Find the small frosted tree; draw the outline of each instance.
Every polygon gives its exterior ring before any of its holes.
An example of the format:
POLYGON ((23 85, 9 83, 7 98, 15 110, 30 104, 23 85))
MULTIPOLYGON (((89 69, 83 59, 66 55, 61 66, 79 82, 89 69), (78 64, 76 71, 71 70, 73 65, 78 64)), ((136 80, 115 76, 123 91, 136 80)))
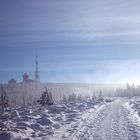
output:
POLYGON ((90 101, 90 96, 88 94, 84 96, 84 100, 86 101, 90 101))
POLYGON ((26 106, 26 98, 24 94, 23 95, 23 106, 26 106))
POLYGON ((77 98, 75 93, 71 94, 70 94, 68 98, 68 101, 73 102, 75 102, 77 98))
POLYGON ((92 102, 96 102, 97 99, 94 92, 93 91, 92 97, 91 101, 92 99, 92 102))
POLYGON ((67 101, 67 99, 64 93, 62 100, 63 103, 66 103, 67 101))
POLYGON ((100 100, 104 100, 103 99, 102 91, 100 89, 98 99, 100 100))
POLYGON ((77 97, 77 101, 80 102, 83 100, 82 95, 80 93, 77 97))
POLYGON ((36 101, 40 103, 39 104, 43 106, 48 105, 53 105, 54 103, 52 97, 52 93, 50 92, 48 92, 47 88, 46 91, 42 93, 42 95, 38 101, 36 101))
POLYGON ((2 109, 2 113, 4 113, 6 108, 7 108, 9 104, 9 100, 7 95, 3 88, 3 86, 1 86, 1 99, 0 104, 2 109))
POLYGON ((53 105, 54 103, 52 96, 52 94, 53 93, 49 92, 48 101, 48 105, 53 105))

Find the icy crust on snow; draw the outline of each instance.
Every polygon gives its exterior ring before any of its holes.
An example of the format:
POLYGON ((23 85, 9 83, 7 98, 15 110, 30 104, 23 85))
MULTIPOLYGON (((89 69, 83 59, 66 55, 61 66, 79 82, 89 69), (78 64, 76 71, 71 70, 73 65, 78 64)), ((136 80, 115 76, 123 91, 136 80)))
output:
MULTIPOLYGON (((55 138, 56 133, 57 133, 64 130, 66 126, 70 125, 74 122, 78 122, 82 119, 84 119, 82 114, 87 114, 88 116, 88 112, 96 110, 98 108, 107 102, 111 102, 111 100, 107 100, 109 101, 99 101, 95 103, 90 102, 72 103, 74 102, 64 104, 48 106, 48 107, 32 106, 30 106, 26 107, 26 106, 11 110, 11 109, 6 111, 4 115, 0 115, 0 139, 3 140, 33 140, 31 139, 36 140, 49 139, 49 137, 54 138, 55 138)), ((86 117, 86 115, 83 116, 86 117)))
POLYGON ((129 109, 129 117, 133 122, 134 123, 138 126, 140 127, 140 98, 139 100, 133 99, 130 101, 125 103, 124 106, 128 111, 129 109))

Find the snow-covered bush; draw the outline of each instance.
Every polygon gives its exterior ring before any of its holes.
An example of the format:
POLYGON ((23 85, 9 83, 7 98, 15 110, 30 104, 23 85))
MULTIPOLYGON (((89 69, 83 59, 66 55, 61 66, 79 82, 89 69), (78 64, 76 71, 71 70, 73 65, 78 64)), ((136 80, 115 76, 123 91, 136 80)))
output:
POLYGON ((52 97, 52 93, 50 92, 48 92, 47 88, 46 91, 42 93, 42 95, 38 101, 36 101, 40 103, 39 104, 43 106, 48 105, 53 105, 54 103, 52 97))
POLYGON ((76 102, 77 97, 75 93, 71 94, 70 94, 68 98, 68 101, 72 102, 76 102))

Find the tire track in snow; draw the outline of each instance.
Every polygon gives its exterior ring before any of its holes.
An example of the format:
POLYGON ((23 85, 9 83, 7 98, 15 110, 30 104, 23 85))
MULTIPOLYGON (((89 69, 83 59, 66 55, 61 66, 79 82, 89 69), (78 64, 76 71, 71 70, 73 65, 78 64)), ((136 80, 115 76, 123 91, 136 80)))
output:
MULTIPOLYGON (((69 139, 74 140, 79 139, 81 140, 88 139, 94 134, 93 131, 94 128, 94 131, 98 128, 100 124, 104 119, 106 115, 105 114, 107 113, 103 112, 106 110, 104 110, 105 106, 101 106, 101 107, 96 110, 97 111, 91 112, 91 113, 85 120, 85 121, 81 123, 83 123, 80 129, 75 133, 74 134, 72 137, 72 138, 69 139)), ((109 107, 108 105, 107 109, 109 107)))
POLYGON ((82 136, 85 135, 88 130, 90 126, 89 122, 94 118, 92 117, 96 118, 100 112, 100 110, 105 106, 103 105, 102 105, 96 109, 94 109, 89 112, 88 111, 88 116, 87 114, 83 114, 84 118, 84 119, 77 122, 71 125, 68 128, 63 134, 60 139, 63 140, 61 139, 66 140, 74 140, 76 136, 77 138, 79 134, 80 137, 84 137, 82 136))
POLYGON ((127 101, 124 99, 120 99, 120 101, 119 102, 115 102, 100 106, 100 107, 95 110, 91 111, 84 119, 79 122, 76 122, 69 126, 66 131, 62 134, 60 139, 63 140, 138 140, 140 139, 139 135, 140 131, 140 128, 134 124, 132 122, 130 118, 129 117, 129 111, 122 105, 127 101))
POLYGON ((118 102, 113 102, 115 103, 108 104, 97 111, 98 112, 91 113, 89 117, 83 123, 82 127, 73 135, 72 140, 135 140, 140 139, 139 135, 138 137, 139 128, 134 125, 128 117, 129 113, 123 106, 123 105, 125 101, 123 99, 118 102))

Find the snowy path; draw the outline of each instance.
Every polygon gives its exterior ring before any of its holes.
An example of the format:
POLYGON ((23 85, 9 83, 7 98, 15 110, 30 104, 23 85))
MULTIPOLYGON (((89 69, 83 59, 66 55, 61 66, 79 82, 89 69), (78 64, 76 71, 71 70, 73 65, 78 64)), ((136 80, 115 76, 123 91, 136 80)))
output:
POLYGON ((129 111, 123 106, 126 101, 127 100, 123 99, 118 101, 101 106, 95 110, 91 110, 88 114, 83 114, 83 118, 82 120, 78 122, 74 122, 73 124, 70 124, 64 128, 60 131, 58 131, 62 133, 58 133, 56 137, 51 138, 51 139, 68 140, 140 140, 140 127, 136 126, 136 125, 135 123, 134 125, 129 116, 129 111))

